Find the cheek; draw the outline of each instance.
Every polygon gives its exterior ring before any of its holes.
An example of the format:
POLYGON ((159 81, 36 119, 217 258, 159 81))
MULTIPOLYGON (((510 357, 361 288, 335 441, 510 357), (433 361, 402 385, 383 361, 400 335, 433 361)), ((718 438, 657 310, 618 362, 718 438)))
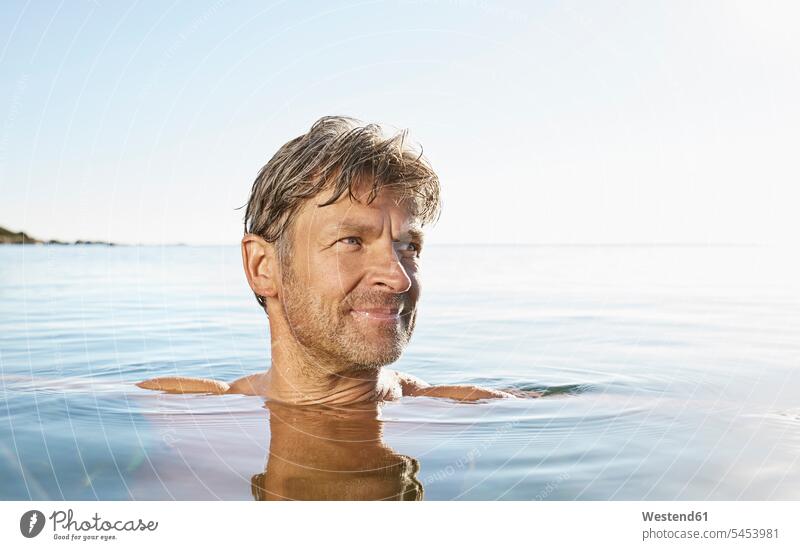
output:
POLYGON ((337 255, 315 264, 309 280, 314 288, 325 295, 342 296, 352 291, 359 282, 363 268, 360 262, 342 255, 337 255))

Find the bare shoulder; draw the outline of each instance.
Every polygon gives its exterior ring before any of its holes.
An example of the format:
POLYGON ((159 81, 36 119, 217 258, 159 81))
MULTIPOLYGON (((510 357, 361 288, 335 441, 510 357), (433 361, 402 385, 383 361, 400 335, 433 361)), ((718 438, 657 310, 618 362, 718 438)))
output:
POLYGON ((238 379, 230 383, 206 378, 178 377, 159 377, 143 381, 136 384, 140 388, 151 390, 165 391, 171 393, 200 393, 223 394, 263 395, 266 390, 266 373, 256 373, 238 379))
POLYGON ((464 401, 470 401, 489 398, 507 398, 513 396, 505 392, 495 390, 491 390, 470 385, 443 385, 433 386, 417 377, 406 373, 396 372, 397 376, 401 386, 403 396, 422 396, 454 399, 464 401))
POLYGON ((228 392, 230 387, 227 383, 211 379, 202 378, 180 377, 159 377, 140 382, 135 385, 141 388, 151 390, 164 391, 172 393, 202 393, 223 394, 228 392))
POLYGON ((443 385, 433 386, 413 375, 397 372, 396 375, 402 389, 402 396, 421 396, 447 398, 462 401, 474 401, 484 399, 511 398, 532 398, 541 397, 541 392, 530 392, 511 389, 507 390, 499 390, 470 385, 443 385))
POLYGON ((431 386, 419 378, 410 374, 393 371, 401 388, 403 396, 407 396, 416 395, 418 391, 431 386))
POLYGON ((268 387, 268 375, 265 373, 259 372, 238 379, 230 383, 228 393, 233 393, 247 395, 266 395, 268 387))

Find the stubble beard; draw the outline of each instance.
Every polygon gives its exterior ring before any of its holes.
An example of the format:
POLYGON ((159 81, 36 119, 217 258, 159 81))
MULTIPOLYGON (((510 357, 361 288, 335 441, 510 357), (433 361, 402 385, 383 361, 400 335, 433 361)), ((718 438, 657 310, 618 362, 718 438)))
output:
MULTIPOLYGON (((386 293, 378 291, 361 293, 357 296, 349 296, 346 303, 326 305, 320 296, 308 290, 307 286, 300 284, 290 265, 282 266, 283 306, 289 328, 313 365, 324 365, 329 374, 350 371, 374 370, 398 360, 409 341, 414 329, 417 311, 406 303, 399 322, 391 323, 360 323, 349 313, 352 306, 363 307, 389 305, 386 293)), ((396 295, 390 300, 398 300, 393 305, 403 303, 396 295)))

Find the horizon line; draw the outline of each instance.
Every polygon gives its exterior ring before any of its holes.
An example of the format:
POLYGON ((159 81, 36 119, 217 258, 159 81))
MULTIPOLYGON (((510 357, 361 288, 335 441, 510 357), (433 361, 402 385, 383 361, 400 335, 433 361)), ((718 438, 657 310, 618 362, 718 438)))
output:
MULTIPOLYGON (((506 246, 511 247, 515 246, 530 247, 761 247, 774 245, 779 243, 735 242, 695 242, 689 241, 657 242, 519 242, 452 242, 428 243, 426 247, 457 246, 506 246)), ((97 241, 78 244, 67 242, 63 243, 34 243, 18 244, 6 243, 11 246, 102 246, 143 247, 172 246, 199 247, 217 247, 238 246, 239 242, 223 243, 185 243, 181 242, 163 243, 133 243, 97 241)))

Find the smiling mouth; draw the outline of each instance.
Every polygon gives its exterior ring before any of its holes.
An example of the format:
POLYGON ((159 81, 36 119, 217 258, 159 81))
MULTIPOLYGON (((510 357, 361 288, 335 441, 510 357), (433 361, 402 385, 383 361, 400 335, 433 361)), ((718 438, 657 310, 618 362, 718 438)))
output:
POLYGON ((382 307, 384 308, 353 308, 350 312, 354 317, 376 322, 383 321, 383 322, 400 320, 401 314, 401 308, 382 307))

